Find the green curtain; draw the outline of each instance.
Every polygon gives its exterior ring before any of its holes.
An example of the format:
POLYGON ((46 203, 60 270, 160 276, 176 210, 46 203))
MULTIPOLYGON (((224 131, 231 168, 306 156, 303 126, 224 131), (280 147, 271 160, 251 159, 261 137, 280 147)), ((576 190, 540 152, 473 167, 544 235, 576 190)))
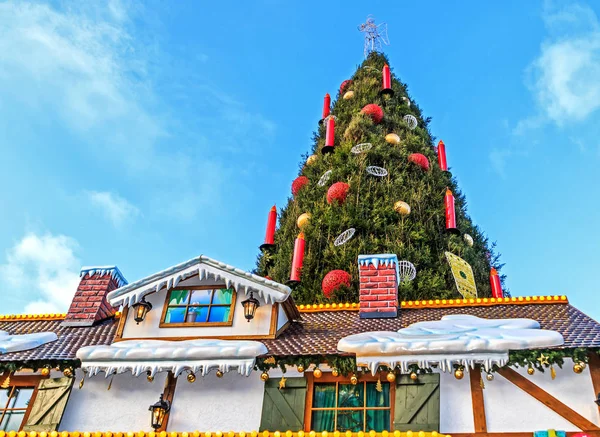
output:
MULTIPOLYGON (((382 383, 382 389, 381 393, 376 390, 376 383, 367 383, 366 392, 366 407, 389 407, 390 405, 389 383, 382 383)), ((369 431, 374 430, 378 432, 390 429, 390 410, 371 410, 367 409, 365 431, 369 431)))
MULTIPOLYGON (((315 384, 314 391, 313 408, 335 408, 336 391, 335 384, 315 384)), ((311 429, 319 432, 324 431, 333 432, 335 425, 335 410, 319 410, 313 411, 311 429)))

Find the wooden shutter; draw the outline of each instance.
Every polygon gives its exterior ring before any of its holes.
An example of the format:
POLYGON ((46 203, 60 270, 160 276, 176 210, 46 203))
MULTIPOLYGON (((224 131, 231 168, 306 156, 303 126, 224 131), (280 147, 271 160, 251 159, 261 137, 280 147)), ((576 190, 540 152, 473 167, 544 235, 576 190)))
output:
POLYGON ((408 375, 402 375, 397 381, 395 400, 394 424, 394 430, 405 431, 439 431, 440 413, 440 403, 439 374, 427 374, 420 375, 417 381, 412 381, 408 375))
POLYGON ((260 428, 260 431, 267 430, 296 431, 303 430, 304 422, 305 403, 307 387, 307 382, 305 378, 286 378, 286 387, 280 390, 278 380, 270 379, 265 382, 265 388, 260 428))
POLYGON ((63 378, 41 380, 38 386, 36 395, 33 404, 30 408, 30 412, 26 423, 22 428, 23 431, 56 431, 59 425, 69 397, 74 378, 61 377, 63 378))

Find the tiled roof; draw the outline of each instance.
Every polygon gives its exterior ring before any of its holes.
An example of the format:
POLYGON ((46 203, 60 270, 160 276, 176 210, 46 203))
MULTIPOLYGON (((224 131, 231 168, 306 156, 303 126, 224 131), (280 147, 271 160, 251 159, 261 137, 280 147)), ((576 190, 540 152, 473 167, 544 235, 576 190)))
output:
POLYGON ((48 331, 57 333, 58 340, 43 345, 33 349, 5 354, 0 354, 0 363, 4 361, 45 360, 52 360, 75 359, 75 353, 81 347, 89 345, 103 345, 111 343, 115 335, 119 319, 109 319, 88 327, 61 327, 62 320, 50 320, 36 320, 0 321, 0 331, 5 331, 11 334, 24 334, 48 331))
POLYGON ((371 331, 396 331, 413 323, 423 321, 439 320, 443 316, 453 314, 469 314, 484 318, 530 318, 538 321, 543 329, 555 330, 562 334, 565 341, 563 348, 584 347, 591 348, 600 346, 600 324, 572 306, 564 303, 536 304, 479 306, 400 309, 398 318, 388 319, 360 319, 357 311, 346 310, 311 312, 302 314, 302 320, 293 324, 275 340, 262 340, 269 350, 269 355, 291 355, 336 354, 338 340, 348 335, 371 331))

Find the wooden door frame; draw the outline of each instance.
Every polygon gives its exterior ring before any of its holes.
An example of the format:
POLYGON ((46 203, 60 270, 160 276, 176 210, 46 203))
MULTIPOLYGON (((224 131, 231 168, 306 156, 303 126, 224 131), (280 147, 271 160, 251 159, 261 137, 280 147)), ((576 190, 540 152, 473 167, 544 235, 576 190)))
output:
POLYGON ((33 374, 29 375, 15 375, 5 371, 0 377, 0 385, 8 378, 10 378, 9 386, 24 387, 33 387, 33 392, 21 423, 18 431, 21 431, 23 427, 27 422, 38 393, 38 389, 40 381, 48 378, 41 375, 37 375, 33 374))

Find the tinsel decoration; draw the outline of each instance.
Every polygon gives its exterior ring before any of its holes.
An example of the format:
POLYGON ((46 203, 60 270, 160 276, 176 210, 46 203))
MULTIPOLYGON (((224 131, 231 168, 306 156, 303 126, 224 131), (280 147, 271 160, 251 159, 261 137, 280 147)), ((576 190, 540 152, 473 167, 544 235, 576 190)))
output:
POLYGON ((410 114, 403 116, 403 119, 407 124, 410 130, 414 130, 417 127, 418 123, 417 118, 410 114))
POLYGON ((338 247, 344 244, 350 240, 354 235, 356 230, 355 228, 349 228, 340 234, 334 241, 334 246, 338 247))
POLYGON ((10 386, 10 379, 11 373, 9 373, 4 380, 0 386, 0 388, 5 389, 9 388, 10 386))
POLYGON ((351 152, 351 153, 356 154, 360 154, 368 151, 373 147, 371 143, 362 143, 356 145, 352 147, 351 152))
POLYGON ((344 203, 346 199, 350 187, 347 183, 341 182, 337 182, 332 184, 328 190, 327 195, 327 202, 330 204, 334 203, 340 205, 344 203))
POLYGON ((426 156, 422 154, 418 153, 413 153, 408 156, 408 161, 417 165, 423 169, 423 170, 428 171, 429 169, 429 162, 426 156))
POLYGON ((369 104, 362 108, 361 113, 367 115, 372 119, 375 124, 378 124, 382 122, 384 115, 383 109, 379 106, 375 104, 369 104))
POLYGON ((309 183, 309 179, 305 176, 300 176, 294 180, 292 184, 292 193, 295 197, 299 192, 302 188, 303 188, 309 183))
POLYGON ((339 90, 340 94, 344 93, 348 86, 352 84, 352 80, 344 80, 340 86, 339 90))
POLYGON ((325 275, 322 282, 322 288, 323 294, 327 299, 331 298, 334 292, 341 286, 350 287, 351 279, 351 275, 347 272, 343 270, 332 270, 325 275))
POLYGON ((366 167, 366 172, 371 175, 378 177, 384 177, 388 175, 388 171, 384 168, 376 166, 370 166, 366 167))
POLYGON ((332 170, 327 170, 321 177, 318 182, 317 185, 320 187, 324 186, 327 183, 331 176, 332 172, 332 170))

